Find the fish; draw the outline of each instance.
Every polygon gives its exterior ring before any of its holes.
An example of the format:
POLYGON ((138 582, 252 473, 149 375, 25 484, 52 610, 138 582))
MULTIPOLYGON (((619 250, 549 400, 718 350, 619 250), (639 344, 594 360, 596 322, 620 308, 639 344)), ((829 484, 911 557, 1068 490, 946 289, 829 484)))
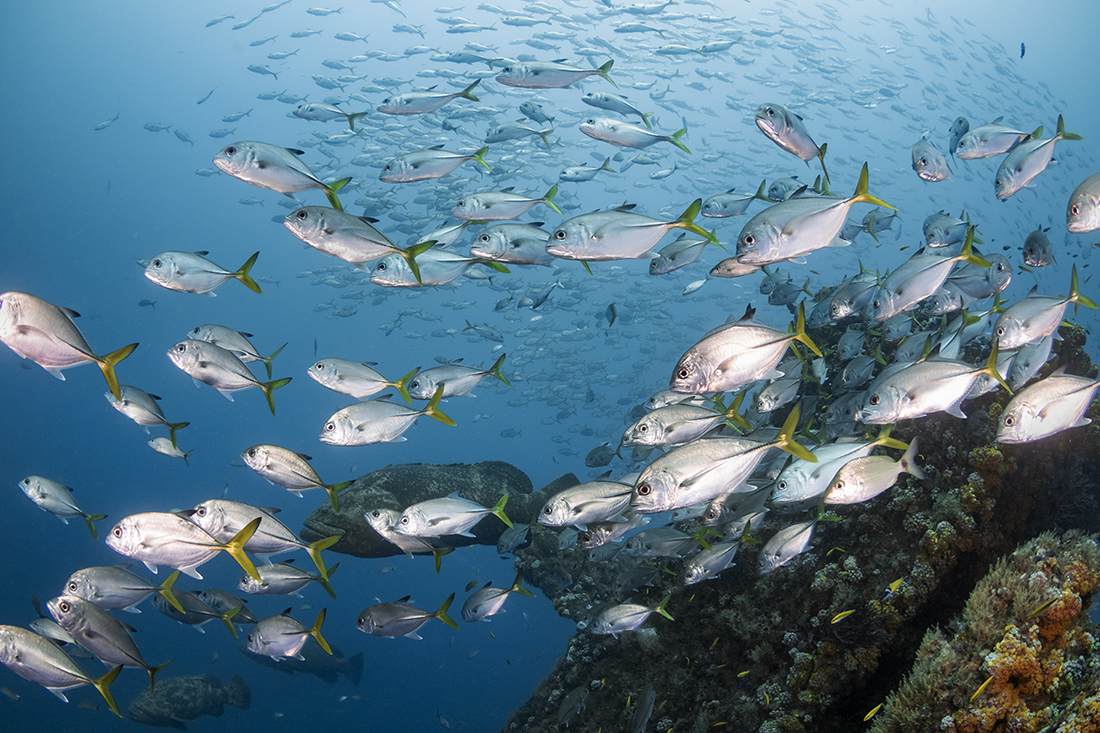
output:
POLYGON ((1041 226, 1027 235, 1023 248, 1025 264, 1032 267, 1044 267, 1056 262, 1053 253, 1053 246, 1045 232, 1050 230, 1048 226, 1045 230, 1041 226))
MULTIPOLYGON (((547 115, 542 106, 532 101, 525 101, 519 107, 519 111, 525 116, 537 123, 542 124, 552 123, 555 118, 547 115)), ((479 58, 478 60, 483 60, 489 63, 492 68, 492 60, 479 58)))
POLYGON ((422 400, 431 399, 438 389, 442 389, 443 399, 468 393, 487 376, 492 376, 507 386, 512 386, 500 371, 507 354, 501 354, 492 366, 487 370, 462 365, 456 362, 420 371, 408 383, 408 392, 411 397, 422 400))
POLYGON ((573 166, 563 169, 559 175, 559 180, 573 182, 583 182, 591 180, 601 171, 607 171, 613 173, 618 173, 609 166, 610 158, 606 156, 600 167, 582 166, 573 166))
POLYGON ((963 134, 959 140, 955 153, 958 158, 967 160, 994 157, 1007 152, 1018 143, 1031 135, 1027 132, 1013 129, 1002 124, 1003 117, 998 117, 990 123, 974 128, 963 134))
POLYGON ((629 733, 644 733, 654 708, 656 694, 653 685, 647 683, 643 688, 637 699, 632 717, 629 733))
POLYGON ((866 424, 892 424, 904 419, 913 419, 944 411, 958 418, 966 418, 960 407, 961 402, 966 399, 975 381, 983 374, 987 374, 1011 392, 997 370, 998 347, 995 343, 986 362, 982 367, 974 367, 964 362, 941 359, 929 359, 906 366, 895 372, 883 372, 866 392, 866 399, 856 418, 866 424))
POLYGON ((104 394, 111 406, 132 420, 149 433, 148 425, 163 425, 169 428, 171 441, 174 446, 177 431, 189 426, 190 422, 180 422, 174 423, 168 422, 157 402, 160 398, 130 385, 119 385, 121 395, 118 399, 109 391, 104 394))
POLYGON ((337 646, 331 645, 332 655, 326 654, 319 646, 305 645, 299 651, 305 660, 299 660, 292 657, 284 657, 277 661, 267 656, 250 654, 247 649, 247 644, 241 643, 238 648, 247 658, 270 669, 286 674, 292 675, 300 672, 312 675, 328 684, 337 684, 340 675, 344 676, 350 684, 357 687, 360 683, 363 670, 364 654, 360 652, 350 657, 346 657, 337 646))
POLYGON ((0 341, 22 358, 32 360, 59 380, 66 380, 62 370, 92 361, 99 367, 116 399, 121 399, 121 392, 114 368, 137 348, 137 342, 102 356, 95 354, 72 319, 81 315, 73 310, 56 306, 34 295, 15 291, 0 293, 0 341))
POLYGON ((422 538, 453 534, 468 537, 474 536, 470 530, 484 518, 490 515, 495 516, 509 527, 514 526, 503 510, 509 496, 505 493, 493 508, 486 508, 475 502, 462 498, 456 490, 444 498, 431 499, 414 504, 406 508, 394 525, 394 531, 400 534, 422 538))
POLYGON ((185 464, 189 465, 189 456, 194 450, 184 452, 168 438, 160 437, 147 441, 146 443, 154 450, 163 455, 175 458, 184 458, 185 464))
POLYGON ((760 552, 757 566, 758 574, 766 574, 788 563, 800 554, 812 549, 808 544, 812 536, 817 520, 811 520, 786 526, 774 535, 765 543, 760 552))
POLYGON ((419 268, 415 257, 430 248, 434 242, 424 242, 405 248, 398 247, 372 225, 378 221, 367 217, 357 217, 332 208, 316 206, 307 206, 290 213, 283 220, 284 225, 290 232, 310 246, 319 251, 346 261, 361 269, 365 269, 365 263, 379 259, 389 254, 396 254, 403 258, 416 278, 420 282, 419 268))
POLYGON ((747 493, 756 489, 751 484, 745 483, 764 456, 773 448, 778 448, 811 463, 818 460, 793 439, 800 415, 800 407, 796 405, 789 414, 775 440, 768 442, 747 438, 706 438, 674 448, 656 459, 643 469, 634 486, 630 501, 631 511, 643 514, 654 514, 705 502, 724 494, 739 492, 747 493))
POLYGON ((708 242, 706 239, 688 239, 686 235, 681 235, 677 240, 664 246, 658 252, 656 257, 649 261, 649 275, 663 275, 681 268, 697 260, 708 242))
POLYGON ((69 517, 79 516, 84 519, 93 537, 98 538, 94 522, 105 519, 108 515, 94 513, 90 514, 83 511, 72 496, 72 490, 68 487, 40 476, 33 475, 26 477, 20 481, 19 485, 24 494, 43 510, 59 518, 67 526, 69 517))
POLYGON ((535 223, 512 223, 496 224, 485 228, 479 233, 470 249, 471 256, 509 264, 525 264, 550 266, 557 260, 546 252, 546 246, 550 234, 540 228, 541 222, 535 223))
POLYGON ((328 445, 351 446, 367 445, 382 442, 399 442, 405 440, 401 435, 422 415, 427 415, 447 425, 454 426, 454 421, 437 408, 443 391, 441 386, 423 410, 415 410, 391 403, 382 399, 356 403, 333 414, 323 427, 319 439, 328 445))
POLYGON ((47 604, 47 608, 58 624, 70 634, 76 642, 93 654, 109 667, 116 665, 142 667, 148 672, 150 680, 150 691, 154 691, 155 675, 172 661, 154 666, 147 663, 127 630, 126 626, 97 605, 76 596, 63 595, 51 599, 47 604))
POLYGON ((767 198, 774 202, 778 202, 787 200, 800 191, 805 192, 807 186, 794 177, 776 179, 768 188, 767 198))
POLYGON ((329 577, 334 574, 340 563, 322 571, 321 575, 313 575, 292 565, 292 561, 285 561, 276 564, 261 566, 257 569, 261 579, 258 581, 246 574, 241 577, 237 586, 239 590, 254 595, 301 595, 296 592, 311 582, 318 582, 335 600, 336 594, 329 581, 329 577))
POLYGON ((239 636, 232 621, 239 611, 221 612, 216 610, 200 598, 198 591, 183 591, 178 593, 177 597, 184 608, 184 612, 180 613, 168 604, 159 596, 153 598, 152 603, 154 608, 170 619, 186 626, 193 628, 199 633, 206 634, 204 626, 215 619, 220 619, 235 639, 239 636))
POLYGON ((410 405, 411 397, 407 391, 407 382, 419 371, 419 367, 411 371, 395 382, 388 380, 373 368, 375 362, 359 362, 338 358, 326 358, 314 362, 307 370, 308 375, 315 381, 331 390, 362 400, 389 387, 395 388, 410 405))
POLYGON ((244 679, 237 674, 224 684, 211 675, 173 677, 162 679, 157 695, 143 690, 128 707, 127 717, 133 721, 151 726, 184 728, 184 724, 192 722, 203 715, 221 716, 227 704, 247 711, 251 705, 251 691, 244 679))
MULTIPOLYGON (((308 462, 312 457, 270 444, 257 444, 242 452, 241 458, 245 463, 271 484, 279 486, 301 497, 302 491, 321 487, 326 491, 336 514, 339 514, 338 492, 353 484, 353 480, 331 484, 324 483, 316 472, 308 462)), ((282 526, 274 517, 266 517, 275 525, 282 526)), ((323 564, 318 567, 324 572, 323 564)))
POLYGON ((51 641, 30 631, 14 626, 0 625, 0 662, 19 676, 41 685, 64 702, 68 702, 64 691, 84 685, 93 685, 102 696, 116 716, 122 717, 110 691, 109 687, 121 670, 122 666, 116 666, 101 677, 91 678, 63 651, 51 641))
POLYGON ((367 111, 352 113, 345 112, 334 105, 318 103, 299 104, 291 113, 295 116, 307 120, 325 122, 340 118, 346 119, 351 131, 355 132, 354 121, 368 115, 367 111))
POLYGON ((503 605, 509 595, 515 593, 534 598, 534 593, 527 589, 522 587, 523 572, 521 568, 517 573, 512 585, 508 588, 494 588, 488 583, 483 587, 470 595, 462 607, 461 614, 464 621, 469 622, 483 621, 503 610, 503 605))
POLYGON ((609 73, 614 63, 612 59, 595 69, 583 69, 558 62, 546 62, 534 61, 513 63, 502 67, 495 81, 508 86, 539 89, 567 87, 590 76, 598 75, 617 88, 615 82, 610 78, 609 73))
POLYGON ((289 615, 290 608, 281 614, 261 620, 247 637, 248 650, 256 654, 267 656, 277 660, 288 657, 304 662, 304 657, 300 654, 300 650, 309 637, 313 637, 325 652, 332 654, 331 648, 321 633, 321 627, 325 619, 327 609, 322 609, 312 626, 308 629, 289 615))
POLYGON ((539 136, 548 150, 550 148, 549 135, 555 130, 551 128, 544 130, 539 130, 525 124, 521 121, 508 122, 490 129, 484 140, 487 145, 534 136, 539 136))
POLYGON ((1060 324, 1066 308, 1069 304, 1082 305, 1097 310, 1097 305, 1092 300, 1081 294, 1078 285, 1077 268, 1072 266, 1070 294, 1067 298, 1057 298, 1037 295, 1037 287, 1034 287, 1024 299, 1009 306, 998 316, 993 329, 998 347, 1003 350, 1016 348, 1038 340, 1055 332, 1060 324))
POLYGON ((584 461, 586 466, 592 468, 602 467, 610 464, 616 452, 609 442, 603 442, 591 450, 586 456, 584 461))
POLYGON ((136 606, 147 597, 155 593, 161 596, 182 614, 184 610, 172 589, 180 574, 177 569, 158 585, 154 585, 126 569, 129 566, 94 566, 75 571, 67 580, 64 587, 65 594, 75 596, 94 603, 105 609, 116 609, 136 613, 140 613, 136 606))
POLYGON ((714 408, 686 403, 667 405, 652 410, 625 430, 620 442, 621 446, 661 446, 672 447, 689 443, 703 436, 726 421, 732 421, 747 430, 749 426, 738 413, 743 396, 740 394, 728 410, 721 411, 716 403, 714 408))
POLYGON ((946 159, 929 139, 931 132, 925 132, 922 136, 912 147, 912 166, 920 179, 929 182, 938 182, 946 180, 949 176, 950 168, 946 161, 946 159))
POLYGON ((1047 377, 1024 389, 1014 396, 1005 407, 999 419, 997 442, 1008 444, 1028 443, 1055 435, 1069 429, 1089 425, 1092 421, 1084 416, 1100 384, 1100 380, 1066 374, 1064 365, 1047 377))
POLYGON ((969 122, 967 118, 960 116, 953 121, 949 131, 950 134, 948 146, 950 154, 954 157, 957 151, 961 139, 969 130, 969 122))
POLYGON ((688 559, 684 566, 682 574, 684 585, 693 585, 709 579, 716 578, 719 574, 733 565, 733 561, 742 542, 733 542, 715 543, 708 549, 704 548, 688 559))
POLYGON ((476 193, 468 195, 458 201, 452 209, 451 215, 459 219, 469 221, 498 221, 518 218, 537 204, 545 204, 559 214, 565 216, 552 201, 559 190, 556 183, 540 198, 529 198, 513 194, 511 187, 500 191, 476 193))
POLYGON ((653 613, 657 613, 670 620, 674 620, 666 608, 672 594, 667 594, 654 608, 629 602, 610 607, 600 612, 593 621, 591 628, 593 634, 609 634, 617 639, 620 633, 637 630, 653 613))
POLYGON ((669 383, 672 391, 684 394, 703 394, 735 390, 759 379, 784 376, 774 368, 792 342, 799 341, 821 358, 822 353, 806 333, 804 307, 800 304, 793 334, 771 328, 754 321, 755 310, 750 305, 740 320, 713 329, 681 356, 676 365, 669 383))
POLYGON ((669 558, 680 557, 684 552, 697 545, 694 536, 685 534, 671 527, 666 526, 642 530, 626 539, 622 546, 622 553, 627 556, 638 558, 650 557, 659 558, 669 558))
POLYGON ((512 527, 504 530, 497 542, 497 551, 499 555, 514 554, 515 550, 525 546, 529 543, 531 530, 531 524, 517 524, 512 527))
POLYGON ((413 115, 429 113, 439 109, 451 101, 460 98, 477 102, 481 100, 471 92, 477 87, 481 80, 479 78, 459 92, 447 94, 417 91, 386 97, 376 109, 380 113, 395 115, 413 115))
POLYGON ((1075 233, 1087 233, 1100 229, 1100 172, 1084 180, 1074 191, 1069 198, 1066 220, 1068 231, 1075 233))
POLYGON ((268 381, 257 380, 246 365, 231 352, 212 343, 187 339, 176 344, 167 353, 172 362, 195 380, 212 386, 233 402, 232 392, 255 387, 260 387, 274 416, 274 391, 288 384, 293 379, 289 377, 268 381))
POLYGON ((652 249, 666 233, 675 228, 685 229, 716 243, 716 237, 693 223, 701 208, 702 200, 698 198, 674 221, 665 221, 632 211, 633 206, 626 206, 606 211, 599 211, 574 217, 561 223, 550 236, 546 249, 549 254, 559 258, 579 260, 586 262, 655 257, 652 249))
POLYGON ((262 522, 259 516, 250 522, 227 543, 219 542, 199 526, 178 514, 158 512, 146 512, 128 516, 114 526, 106 541, 108 547, 124 556, 142 561, 151 572, 156 573, 158 565, 165 565, 197 579, 203 579, 196 569, 222 551, 228 552, 249 575, 258 578, 258 572, 242 548, 262 522))
POLYGON ((327 579, 328 572, 320 553, 338 542, 340 535, 323 538, 312 543, 303 542, 287 527, 274 516, 277 511, 225 499, 212 499, 200 503, 186 513, 190 520, 199 526, 219 542, 229 543, 235 535, 257 518, 261 520, 260 525, 243 546, 244 550, 263 557, 270 564, 270 556, 295 549, 302 549, 308 553, 323 577, 327 579))
POLYGON ((401 636, 416 639, 422 639, 416 632, 431 619, 437 619, 457 630, 459 625, 445 613, 455 598, 453 592, 433 614, 407 604, 411 596, 405 596, 392 603, 378 603, 363 610, 357 618, 356 625, 359 630, 370 635, 392 638, 401 636))
POLYGON ((620 147, 639 148, 644 149, 660 142, 669 142, 688 154, 692 153, 680 139, 687 131, 686 126, 669 135, 663 135, 629 122, 601 117, 589 117, 579 127, 580 131, 588 136, 620 147))
POLYGON ((877 496, 895 484, 901 473, 908 473, 923 481, 926 475, 914 462, 917 455, 917 439, 914 438, 902 457, 897 462, 887 456, 864 456, 850 461, 843 466, 830 481, 822 500, 826 504, 853 504, 869 500, 877 496))
POLYGON ((591 523, 609 521, 621 514, 629 507, 632 488, 630 484, 609 480, 605 476, 594 481, 582 483, 563 490, 551 496, 542 507, 537 520, 539 524, 551 527, 575 526, 584 529, 591 523))
POLYGON ((473 160, 484 166, 488 170, 492 170, 482 157, 488 152, 488 147, 483 147, 472 154, 465 154, 449 152, 442 149, 442 144, 403 155, 388 161, 379 176, 380 181, 391 183, 412 182, 437 178, 447 175, 466 161, 473 160))
POLYGON ((212 291, 230 279, 238 280, 247 287, 257 293, 262 293, 261 289, 249 274, 258 257, 259 252, 254 253, 237 271, 229 271, 205 258, 207 251, 190 252, 178 251, 165 251, 153 257, 144 271, 145 277, 155 284, 174 291, 216 297, 212 291))
POLYGON ((764 184, 768 183, 767 180, 761 180, 760 185, 755 194, 747 195, 734 193, 735 188, 731 188, 724 194, 719 194, 703 201, 703 207, 700 211, 704 217, 720 219, 721 218, 742 216, 747 211, 752 201, 759 200, 764 201, 768 200, 768 195, 764 191, 764 184))
POLYGON ((257 361, 264 363, 269 380, 272 376, 271 365, 272 360, 285 348, 285 344, 267 357, 261 355, 252 343, 248 340, 253 334, 241 332, 216 324, 206 324, 194 328, 188 334, 189 339, 205 341, 212 343, 232 352, 243 362, 247 363, 257 361))
POLYGON ((830 180, 824 162, 827 147, 825 143, 819 147, 812 139, 801 117, 780 105, 771 103, 767 103, 759 106, 754 115, 755 124, 764 134, 781 148, 807 162, 811 159, 819 158, 826 181, 830 180))
POLYGON ((617 94, 606 92, 591 92, 585 94, 580 101, 584 103, 598 108, 616 112, 625 116, 634 115, 638 116, 647 129, 652 129, 650 118, 654 113, 643 113, 624 97, 617 94))
POLYGON ((589 694, 588 686, 582 686, 574 689, 564 696, 559 706, 557 716, 557 726, 568 728, 571 721, 578 714, 585 709, 585 702, 589 694))
POLYGON ((397 533, 394 529, 403 512, 402 510, 378 508, 364 513, 364 518, 372 528, 384 539, 393 544, 410 558, 415 554, 431 554, 435 557, 436 573, 440 572, 442 556, 453 551, 451 547, 439 546, 437 538, 429 537, 423 538, 397 533))
POLYGON ((276 191, 290 197, 295 193, 315 188, 322 189, 334 209, 343 210, 336 193, 351 180, 349 176, 327 184, 318 179, 298 156, 304 155, 304 151, 292 148, 285 148, 259 141, 239 141, 226 146, 213 159, 214 164, 224 172, 251 185, 276 191))
POLYGON ((1037 129, 1031 139, 1023 140, 1010 150, 999 167, 994 180, 994 188, 997 199, 1004 201, 1026 186, 1051 163, 1055 144, 1061 140, 1083 140, 1080 135, 1066 132, 1063 117, 1059 115, 1057 123, 1057 131, 1055 136, 1044 140, 1039 138, 1042 128, 1037 129))
POLYGON ((870 203, 890 209, 896 208, 868 193, 868 165, 864 163, 854 194, 845 200, 826 197, 795 197, 769 207, 749 220, 737 238, 737 258, 740 263, 762 265, 798 258, 823 247, 847 246, 848 242, 837 237, 849 210, 855 203, 870 203))

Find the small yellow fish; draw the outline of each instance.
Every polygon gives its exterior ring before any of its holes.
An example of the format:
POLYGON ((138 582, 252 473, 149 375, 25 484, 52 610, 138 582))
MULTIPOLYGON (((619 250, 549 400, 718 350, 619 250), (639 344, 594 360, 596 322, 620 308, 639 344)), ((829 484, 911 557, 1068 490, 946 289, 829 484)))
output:
POLYGON ((832 618, 831 624, 835 624, 854 613, 856 609, 850 609, 839 613, 832 618))
POLYGON ((883 704, 881 703, 875 707, 870 711, 866 715, 863 720, 864 722, 868 721, 878 713, 883 706, 883 704))
POLYGON ((745 676, 749 674, 751 670, 746 670, 739 673, 738 673, 737 677, 740 678, 745 676))
POLYGON ((985 682, 984 681, 972 696, 971 695, 970 702, 971 702, 981 694, 988 686, 992 681, 995 678, 991 675, 985 682))
POLYGON ((1056 597, 1045 602, 1031 612, 1028 616, 1028 620, 1032 619, 1042 614, 1061 598, 1060 597, 1056 597))

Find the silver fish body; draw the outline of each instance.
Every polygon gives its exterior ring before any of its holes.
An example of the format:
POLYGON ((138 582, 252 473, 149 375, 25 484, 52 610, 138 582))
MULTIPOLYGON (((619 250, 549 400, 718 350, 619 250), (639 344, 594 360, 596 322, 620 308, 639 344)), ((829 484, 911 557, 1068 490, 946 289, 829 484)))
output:
POLYGON ((1012 444, 1031 442, 1055 435, 1065 430, 1090 424, 1091 420, 1084 417, 1100 384, 1100 380, 1064 374, 1064 368, 1060 368, 1050 376, 1026 388, 1014 396, 1005 407, 1000 419, 997 437, 998 442, 1012 444))
POLYGON ((793 524, 783 528, 769 539, 762 548, 759 555, 757 570, 762 575, 770 572, 788 563, 800 554, 810 549, 809 544, 816 522, 815 520, 793 524))
POLYGON ((1100 172, 1084 180, 1074 191, 1071 195, 1067 207, 1067 227, 1070 232, 1077 233, 1087 233, 1100 229, 1100 172))

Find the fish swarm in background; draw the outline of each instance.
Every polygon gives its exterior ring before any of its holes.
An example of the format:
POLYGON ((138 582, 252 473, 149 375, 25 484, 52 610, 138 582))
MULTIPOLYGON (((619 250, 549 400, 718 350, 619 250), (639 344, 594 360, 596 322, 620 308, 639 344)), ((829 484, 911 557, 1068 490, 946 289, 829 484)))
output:
POLYGON ((1004 730, 1006 723, 1012 731, 1096 731, 1100 725, 1100 650, 1089 630, 1096 631, 1084 610, 1100 586, 1100 552, 1095 537, 1071 530, 1063 535, 1044 533, 997 562, 987 576, 976 585, 960 617, 952 622, 947 633, 937 627, 926 634, 907 680, 876 716, 872 733, 936 730, 956 733, 1004 730), (988 678, 989 683, 975 695, 988 678))

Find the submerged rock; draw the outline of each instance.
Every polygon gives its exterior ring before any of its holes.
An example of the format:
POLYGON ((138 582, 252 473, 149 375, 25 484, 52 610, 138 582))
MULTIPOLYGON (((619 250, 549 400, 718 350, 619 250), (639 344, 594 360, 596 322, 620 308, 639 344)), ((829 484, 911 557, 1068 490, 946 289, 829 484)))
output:
MULTIPOLYGON (((532 492, 532 482, 522 471, 505 462, 488 461, 475 464, 407 464, 391 465, 362 476, 339 494, 341 513, 337 515, 327 500, 306 518, 301 536, 307 542, 338 534, 344 535, 331 551, 362 557, 382 557, 400 554, 400 550, 376 533, 363 517, 364 513, 380 508, 402 510, 417 502, 446 496, 456 491, 464 498, 490 508, 506 493, 509 497, 504 511, 515 524, 531 521, 550 495, 579 482, 573 474, 567 474, 536 492, 532 492)), ((489 515, 472 529, 473 537, 449 536, 441 543, 457 547, 475 544, 496 545, 501 533, 508 527, 498 519, 489 515)))
POLYGON ((157 727, 170 727, 186 730, 185 723, 191 722, 203 715, 222 716, 225 704, 247 710, 251 704, 251 691, 244 679, 235 675, 225 686, 215 677, 208 675, 163 678, 157 680, 155 692, 143 691, 129 706, 127 716, 134 721, 157 727))

